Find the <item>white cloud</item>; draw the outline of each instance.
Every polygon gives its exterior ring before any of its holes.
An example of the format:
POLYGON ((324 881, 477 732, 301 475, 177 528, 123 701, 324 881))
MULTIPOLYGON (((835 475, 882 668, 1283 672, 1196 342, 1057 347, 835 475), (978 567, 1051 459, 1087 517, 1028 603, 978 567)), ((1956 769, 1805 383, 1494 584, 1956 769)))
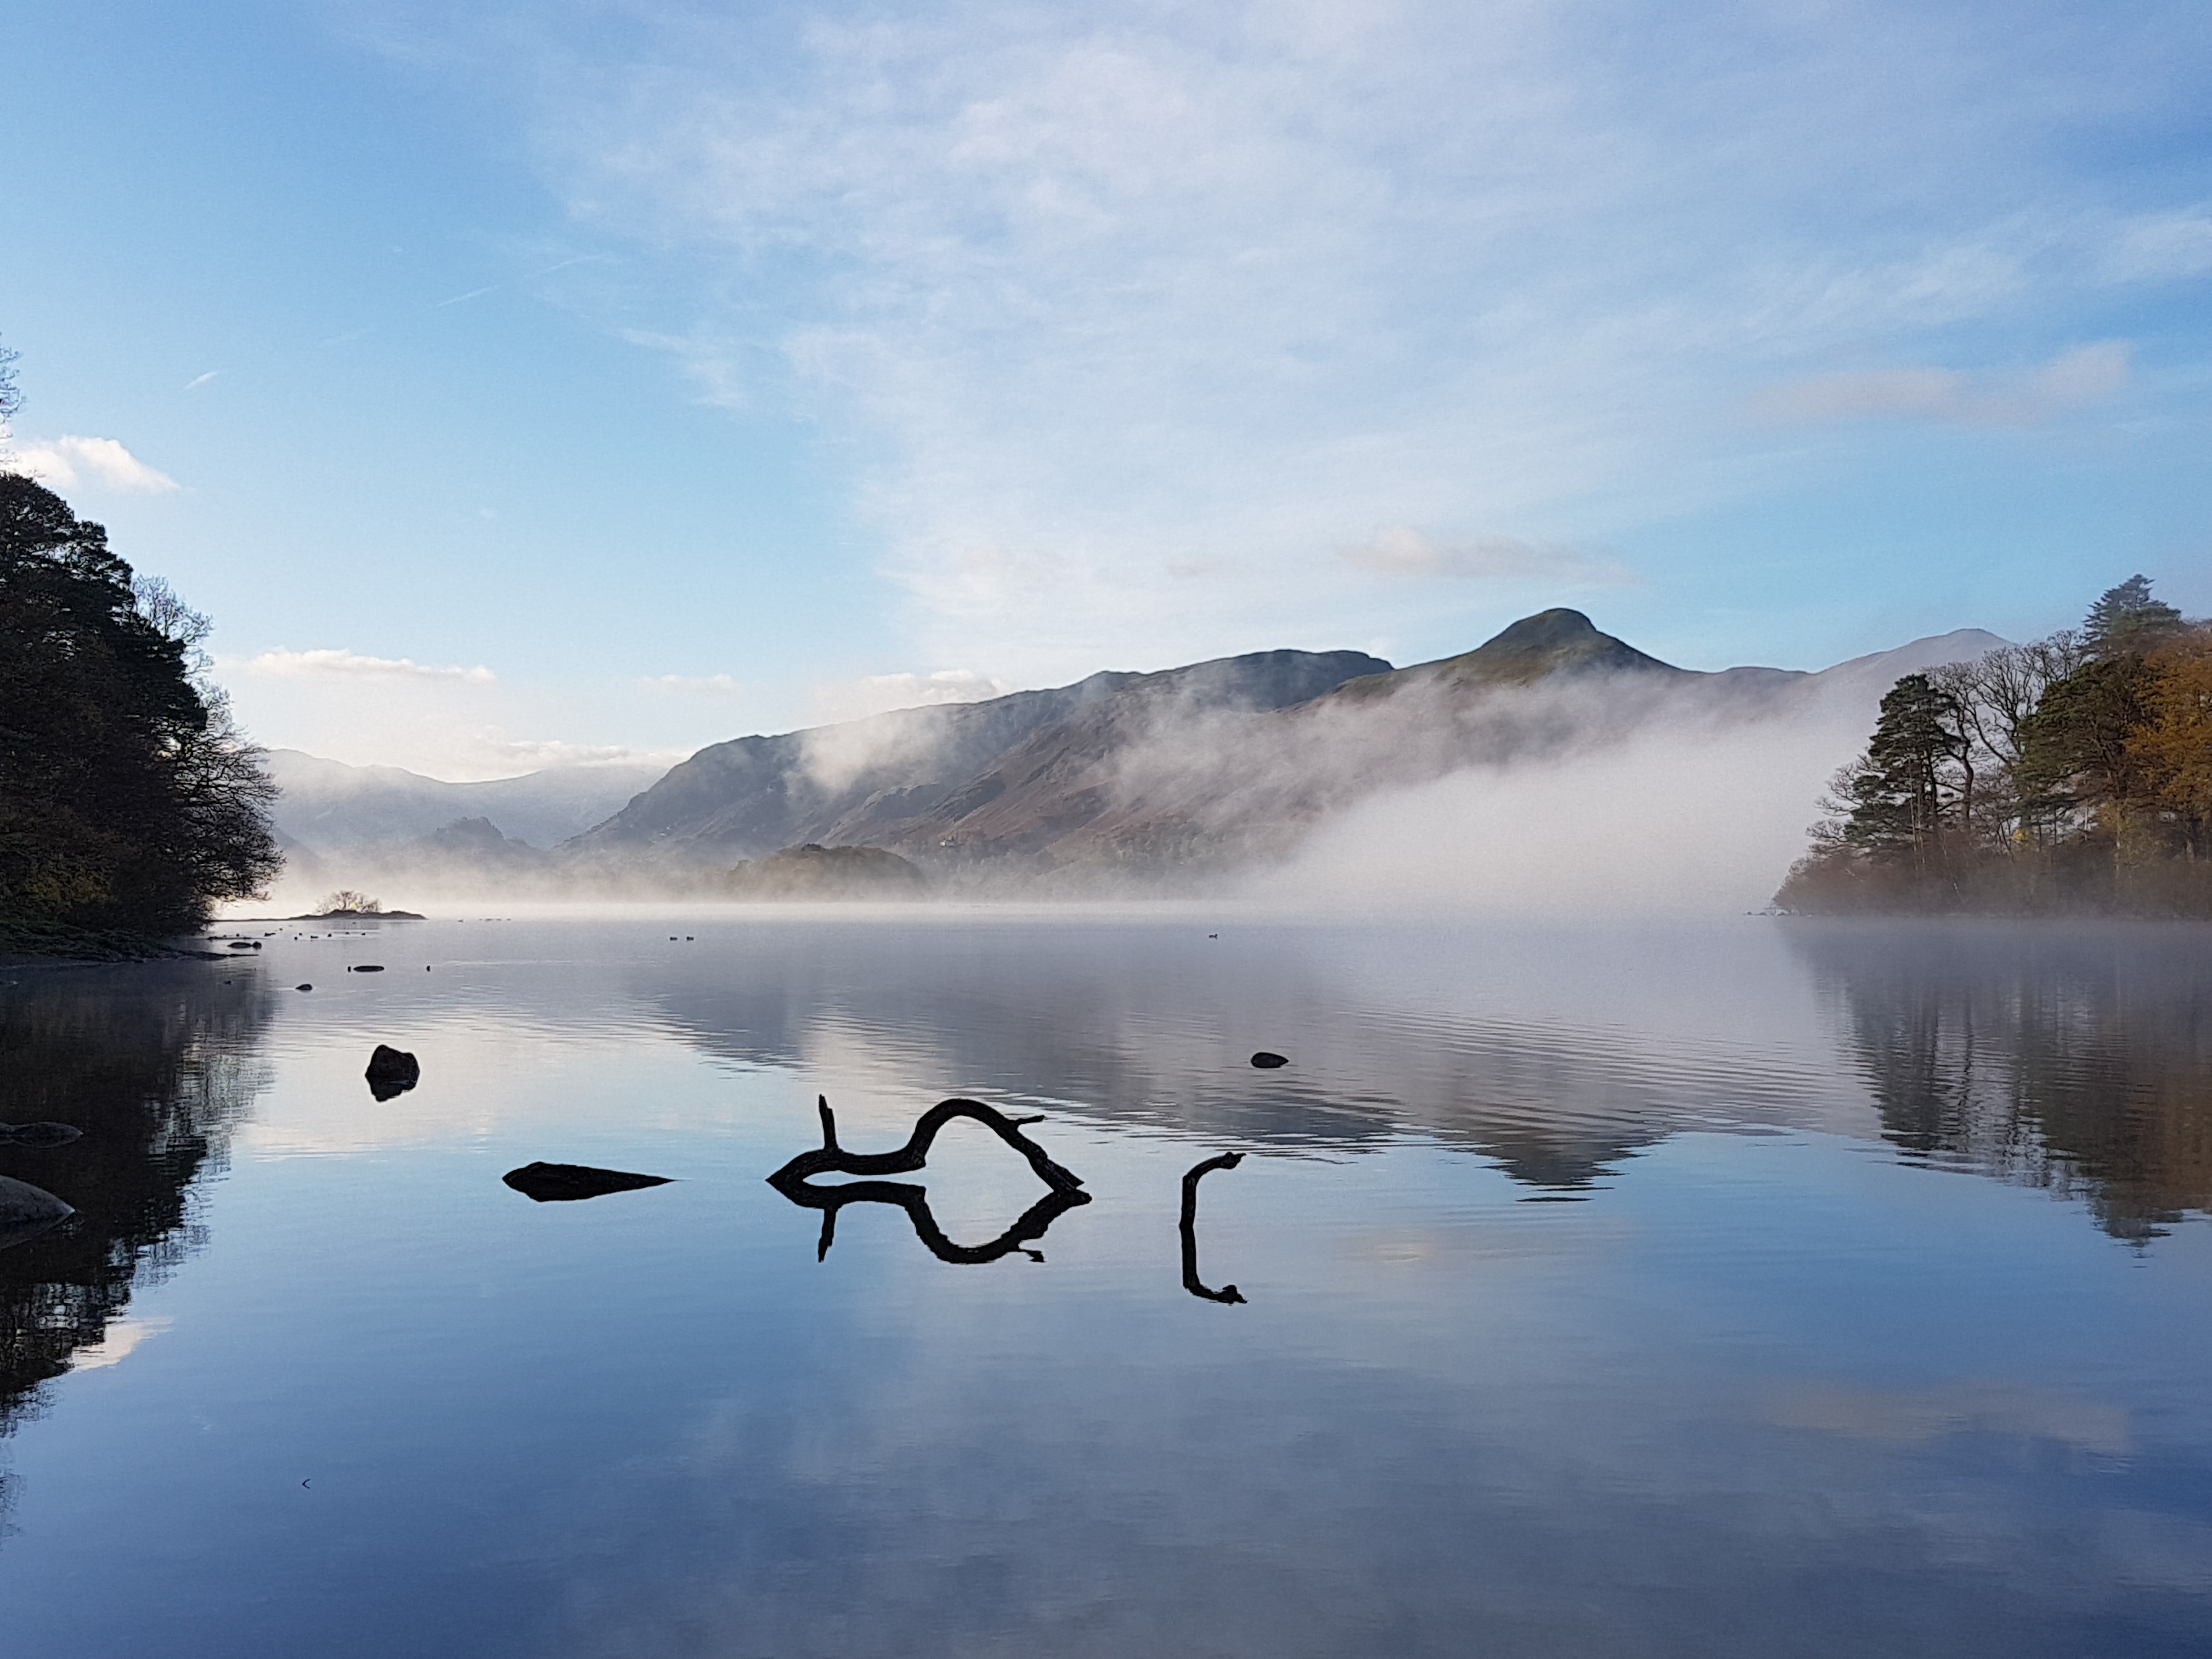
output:
POLYGON ((494 776, 511 771, 648 763, 667 766, 686 758, 691 751, 682 749, 642 749, 623 745, 577 744, 557 739, 508 738, 489 728, 469 734, 467 757, 461 763, 473 771, 490 768, 494 776))
POLYGON ((154 493, 173 491, 179 487, 174 478, 140 460, 116 439, 70 434, 50 441, 27 442, 15 451, 12 464, 55 488, 67 490, 90 483, 120 491, 154 493))
POLYGON ((2124 387, 2130 377, 2131 347, 2127 342, 2110 341, 2076 348, 2035 370, 1972 374, 1940 368, 1911 368, 1832 374, 1799 379, 1771 388, 1759 399, 1761 413, 1776 421, 1808 422, 1885 417, 1927 419, 1981 425, 2034 424, 2107 398, 2124 387))
POLYGON ((407 659, 387 659, 335 648, 295 651, 278 647, 244 659, 225 659, 221 665, 236 668, 259 678, 302 679, 415 679, 487 685, 495 683, 496 676, 487 665, 431 667, 407 659))
POLYGON ((825 724, 851 720, 896 709, 987 700, 1009 693, 1015 688, 1003 679, 963 669, 947 669, 927 674, 906 672, 867 677, 843 684, 817 687, 810 699, 808 724, 825 724))
POLYGON ((672 674, 643 678, 639 683, 648 690, 682 694, 714 696, 739 697, 746 694, 747 687, 726 672, 709 676, 688 676, 672 674))
POLYGON ((1449 578, 1510 582, 1539 581, 1583 586, 1611 585, 1633 581, 1633 573, 1620 564, 1569 546, 1498 535, 1455 541, 1437 541, 1410 526, 1385 526, 1363 543, 1339 549, 1340 556, 1358 568, 1388 576, 1422 579, 1449 578))
POLYGON ((1224 617, 1255 643, 1391 628, 1403 603, 1345 555, 1380 526, 1516 525, 1540 545, 1583 546, 1772 481, 1773 438, 1738 421, 1747 387, 1797 383, 1800 416, 1891 411, 2002 425, 2087 405, 2125 378, 2118 348, 2100 346, 2010 379, 1939 369, 1820 379, 1843 352, 1923 363, 1985 359, 1990 338, 2047 340, 2054 315, 2107 283, 2115 246, 2187 264, 2196 231, 2118 211, 2109 179, 2053 153, 2054 83, 2104 109, 2185 106, 2185 75, 2125 33, 2047 0, 2003 31, 1948 4, 1728 5, 1698 14, 1587 0, 1398 0, 1381 4, 1000 0, 781 12, 640 1, 624 57, 578 48, 554 25, 532 46, 548 164, 579 216, 689 265, 694 299, 639 338, 678 355, 716 402, 786 397, 868 459, 864 497, 926 658, 986 662, 1029 681, 1120 658, 1163 663, 1225 647, 1224 617))

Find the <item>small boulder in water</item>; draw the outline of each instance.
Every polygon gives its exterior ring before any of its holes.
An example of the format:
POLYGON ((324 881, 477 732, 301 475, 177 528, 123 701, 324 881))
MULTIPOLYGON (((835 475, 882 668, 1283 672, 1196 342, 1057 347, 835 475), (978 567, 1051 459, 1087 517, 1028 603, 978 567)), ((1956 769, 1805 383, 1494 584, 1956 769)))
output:
POLYGON ((365 1073, 374 1097, 381 1102, 414 1087, 420 1079, 420 1066, 415 1055, 380 1043, 374 1050, 365 1073))
POLYGON ((301 983, 295 986, 295 990, 301 992, 312 992, 314 987, 310 983, 301 983))
POLYGON ((359 973, 376 973, 385 971, 384 966, 380 964, 357 964, 349 970, 359 973))
POLYGON ((1256 1052, 1250 1057, 1250 1063, 1254 1067, 1262 1069, 1277 1069, 1286 1066, 1290 1063, 1286 1056, 1264 1050, 1256 1052))
POLYGON ((55 1122, 42 1121, 21 1125, 0 1124, 0 1144, 40 1147, 56 1146, 70 1143, 81 1138, 82 1132, 75 1127, 55 1122))
POLYGON ((76 1212, 72 1206, 42 1188, 10 1177, 0 1176, 0 1249, 26 1242, 76 1212))
POLYGON ((538 1161, 507 1173, 502 1178, 505 1184, 538 1202, 579 1200, 613 1193, 668 1184, 671 1178, 579 1165, 538 1161))

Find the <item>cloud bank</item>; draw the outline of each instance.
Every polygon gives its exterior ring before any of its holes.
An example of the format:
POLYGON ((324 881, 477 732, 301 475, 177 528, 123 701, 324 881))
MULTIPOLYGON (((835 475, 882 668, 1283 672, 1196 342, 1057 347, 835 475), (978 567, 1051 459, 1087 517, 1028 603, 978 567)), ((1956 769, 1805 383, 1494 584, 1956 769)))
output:
POLYGON ((89 484, 130 493, 167 493, 180 488, 175 479, 138 459, 116 439, 71 434, 45 441, 30 441, 15 448, 11 464, 59 491, 89 484))
POLYGON ((409 659, 388 659, 336 648, 294 651, 282 647, 223 664, 258 678, 289 679, 359 680, 365 679, 415 679, 455 682, 474 685, 490 685, 497 681, 495 673, 486 665, 437 667, 421 665, 409 659))

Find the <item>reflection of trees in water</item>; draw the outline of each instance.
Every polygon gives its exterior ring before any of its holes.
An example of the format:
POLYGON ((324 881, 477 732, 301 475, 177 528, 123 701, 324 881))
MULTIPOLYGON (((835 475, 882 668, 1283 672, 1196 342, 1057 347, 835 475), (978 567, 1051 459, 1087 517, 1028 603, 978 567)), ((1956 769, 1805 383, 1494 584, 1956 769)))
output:
POLYGON ((253 1044, 268 1016, 268 1000, 257 971, 240 966, 228 985, 204 964, 145 964, 125 968, 27 970, 0 998, 0 1122, 59 1121, 81 1128, 83 1138, 58 1148, 0 1146, 0 1172, 49 1189, 76 1207, 75 1217, 27 1242, 0 1252, 0 1435, 36 1408, 40 1385, 65 1371, 76 1351, 97 1342, 127 1304, 133 1286, 175 1266, 199 1241, 187 1190, 196 1178, 220 1166, 229 1127, 243 1115, 261 1081, 253 1044))
POLYGON ((2140 1241, 2190 1212, 2212 1209, 2212 958, 2204 931, 2195 927, 1936 926, 1811 921, 1793 926, 1793 939, 1838 1007, 1882 1116, 1886 1137, 1911 1153, 2082 1199, 2113 1237, 2140 1241))

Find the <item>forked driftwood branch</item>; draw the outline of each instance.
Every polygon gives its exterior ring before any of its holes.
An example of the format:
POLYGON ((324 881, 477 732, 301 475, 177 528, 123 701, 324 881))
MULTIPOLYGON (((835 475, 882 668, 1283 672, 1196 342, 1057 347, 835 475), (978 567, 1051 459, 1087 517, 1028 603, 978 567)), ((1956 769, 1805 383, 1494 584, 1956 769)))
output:
POLYGON ((833 1172, 860 1176, 886 1176, 921 1170, 936 1134, 955 1117, 970 1117, 990 1129, 1024 1157, 1036 1175, 1056 1193, 1074 1192, 1084 1185, 1080 1178, 1056 1163, 1022 1132, 1023 1126, 1043 1121, 1040 1115, 1013 1119, 981 1103, 958 1097, 944 1100, 921 1116, 904 1146, 889 1152, 869 1154, 848 1152, 838 1146, 834 1116, 825 1097, 817 1097, 824 1140, 822 1147, 799 1155, 769 1177, 769 1183, 786 1192, 815 1175, 833 1172))
POLYGON ((1079 1190, 1056 1189, 1047 1194, 991 1243, 977 1246, 959 1245, 945 1234, 928 1206, 926 1188, 911 1183, 868 1180, 817 1188, 802 1181, 777 1183, 779 1191, 793 1202, 823 1212, 817 1261, 824 1260, 833 1243, 837 1213, 845 1205, 855 1202, 880 1202, 904 1210, 919 1240, 940 1261, 965 1266, 987 1263, 1018 1251, 1042 1262, 1042 1252, 1029 1246, 1042 1237, 1059 1215, 1091 1201, 1090 1195, 1079 1190))

